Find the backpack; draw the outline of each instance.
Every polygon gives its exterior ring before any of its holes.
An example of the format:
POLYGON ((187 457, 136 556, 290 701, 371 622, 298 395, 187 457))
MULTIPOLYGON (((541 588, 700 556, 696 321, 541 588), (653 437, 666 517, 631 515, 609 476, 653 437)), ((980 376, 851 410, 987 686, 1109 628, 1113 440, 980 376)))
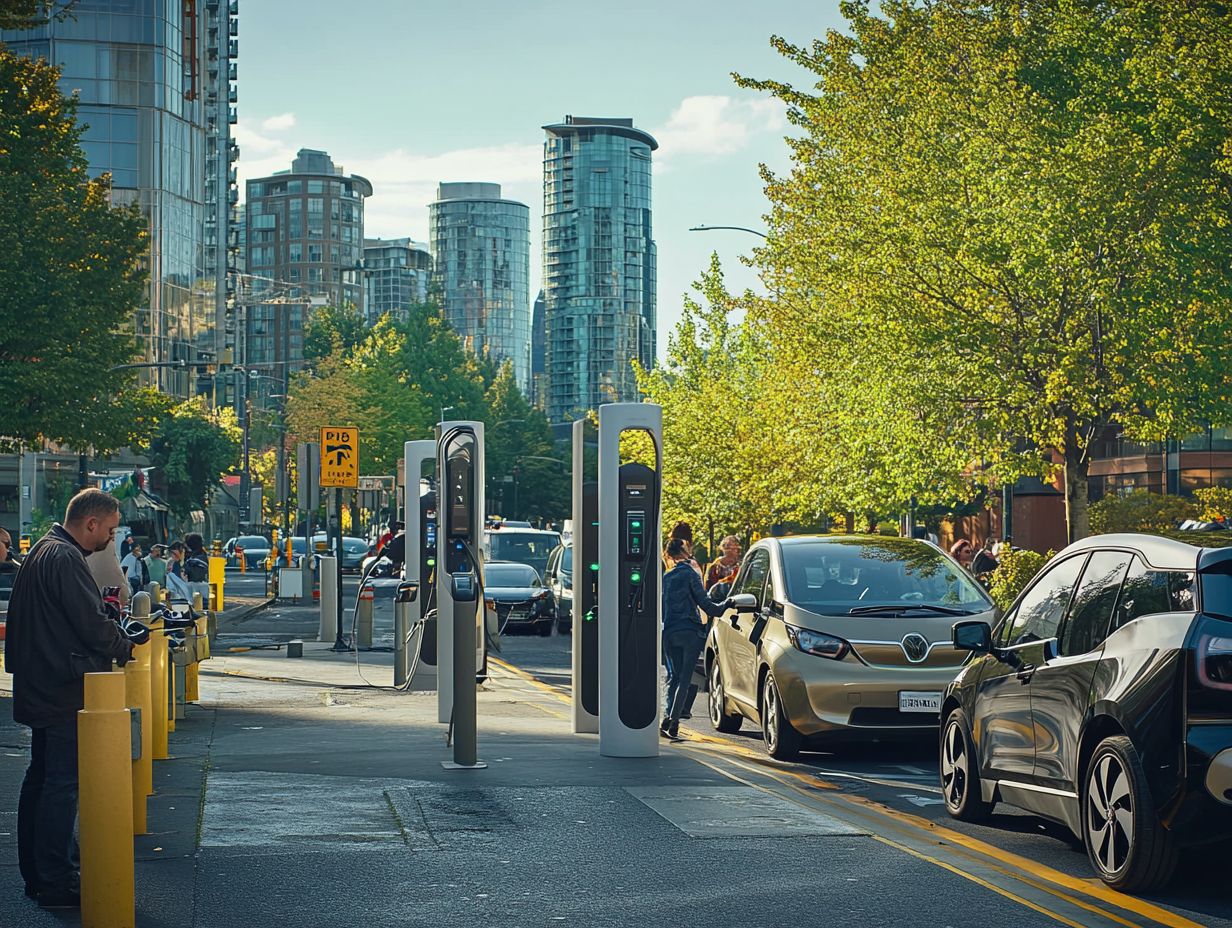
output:
POLYGON ((184 563, 184 569, 187 580, 192 583, 207 582, 209 573, 208 562, 203 558, 199 556, 191 556, 186 559, 184 563))

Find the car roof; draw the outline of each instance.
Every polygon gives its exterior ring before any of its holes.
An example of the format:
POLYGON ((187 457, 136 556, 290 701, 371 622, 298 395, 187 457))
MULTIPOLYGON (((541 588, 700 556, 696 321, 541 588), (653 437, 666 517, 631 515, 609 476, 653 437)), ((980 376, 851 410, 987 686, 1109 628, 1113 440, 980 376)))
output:
POLYGON ((506 528, 496 527, 487 527, 484 531, 491 532, 498 532, 508 534, 536 534, 556 536, 559 537, 560 533, 555 531, 516 526, 511 526, 506 528))
POLYGON ((1065 554, 1103 548, 1129 548, 1138 552, 1151 568, 1166 570, 1194 571, 1204 548, 1173 538, 1142 533, 1114 533, 1090 536, 1066 547, 1061 553, 1065 554))

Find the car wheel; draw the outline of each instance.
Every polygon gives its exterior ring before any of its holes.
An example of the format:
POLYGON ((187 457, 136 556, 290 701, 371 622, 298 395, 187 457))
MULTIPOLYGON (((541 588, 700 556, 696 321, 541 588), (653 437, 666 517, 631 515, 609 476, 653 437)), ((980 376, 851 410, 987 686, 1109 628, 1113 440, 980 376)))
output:
POLYGON ((940 775, 942 792, 947 810, 951 817, 966 822, 982 822, 988 819, 994 804, 983 800, 977 760, 964 711, 956 707, 950 714, 942 731, 940 750, 940 775))
POLYGON ((766 749, 770 756, 780 760, 793 760, 798 754, 802 738, 794 728, 786 716, 780 692, 772 672, 767 672, 762 688, 761 713, 763 738, 766 749))
POLYGON ((1089 859, 1102 880, 1115 889, 1127 892, 1144 892, 1163 886, 1171 877, 1177 865, 1177 850, 1169 832, 1162 826, 1156 813, 1138 752, 1128 737, 1119 735, 1106 738, 1097 746, 1086 769, 1082 797, 1083 836, 1089 859))
POLYGON ((709 712, 711 723, 716 730, 722 733, 730 734, 738 732, 742 726, 743 718, 739 713, 728 714, 726 701, 717 653, 712 659, 709 675, 708 696, 709 712))

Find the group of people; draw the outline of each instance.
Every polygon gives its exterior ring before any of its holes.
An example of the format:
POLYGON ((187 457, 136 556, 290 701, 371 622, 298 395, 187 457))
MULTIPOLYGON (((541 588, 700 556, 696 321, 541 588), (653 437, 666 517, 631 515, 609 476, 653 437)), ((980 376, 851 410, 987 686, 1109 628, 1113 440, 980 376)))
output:
POLYGON ((949 553, 955 560, 978 580, 986 579, 997 569, 1004 544, 990 540, 977 548, 975 544, 965 539, 958 539, 951 545, 949 553))
MULTIPOLYGON (((151 545, 149 554, 145 556, 142 544, 130 535, 121 542, 118 565, 125 582, 121 584, 124 601, 153 582, 170 591, 174 598, 190 601, 196 585, 208 581, 208 556, 202 535, 194 532, 186 534, 183 539, 167 545, 159 543, 151 545)), ((100 552, 99 558, 88 558, 88 565, 97 578, 101 572, 110 573, 110 564, 103 556, 110 552, 100 552)))

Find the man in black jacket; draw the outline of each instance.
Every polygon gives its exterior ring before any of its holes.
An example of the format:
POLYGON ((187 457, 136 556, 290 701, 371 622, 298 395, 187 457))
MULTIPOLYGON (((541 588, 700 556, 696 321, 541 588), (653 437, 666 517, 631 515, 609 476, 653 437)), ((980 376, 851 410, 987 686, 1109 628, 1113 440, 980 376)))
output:
POLYGON ((46 908, 76 907, 80 903, 75 858, 74 824, 78 799, 77 714, 83 707, 83 674, 109 671, 113 660, 123 663, 131 658, 132 647, 104 609, 99 590, 87 566, 85 556, 106 549, 119 522, 119 501, 98 489, 85 489, 72 498, 62 524, 57 524, 31 550, 16 577, 10 599, 5 646, 6 667, 13 675, 13 712, 15 721, 32 728, 32 759, 21 788, 18 812, 19 867, 26 884, 25 893, 46 908))

